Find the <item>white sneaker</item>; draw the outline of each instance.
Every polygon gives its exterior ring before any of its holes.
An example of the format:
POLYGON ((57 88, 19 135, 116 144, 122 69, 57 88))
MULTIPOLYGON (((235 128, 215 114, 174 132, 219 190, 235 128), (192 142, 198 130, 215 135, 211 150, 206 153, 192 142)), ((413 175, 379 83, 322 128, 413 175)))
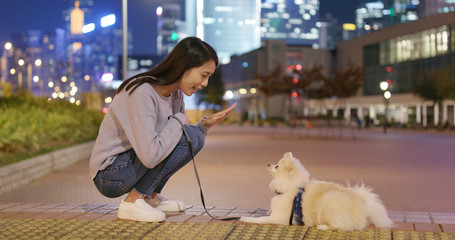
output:
POLYGON ((185 209, 185 205, 182 201, 174 200, 170 200, 166 198, 159 194, 158 195, 157 193, 155 198, 147 198, 145 201, 153 207, 159 210, 166 212, 177 212, 184 211, 185 209))
POLYGON ((166 218, 165 214, 161 211, 157 209, 153 208, 153 207, 146 203, 144 199, 137 199, 134 203, 126 202, 123 199, 120 204, 118 210, 118 219, 124 219, 137 221, 154 222, 160 222, 165 220, 166 218))

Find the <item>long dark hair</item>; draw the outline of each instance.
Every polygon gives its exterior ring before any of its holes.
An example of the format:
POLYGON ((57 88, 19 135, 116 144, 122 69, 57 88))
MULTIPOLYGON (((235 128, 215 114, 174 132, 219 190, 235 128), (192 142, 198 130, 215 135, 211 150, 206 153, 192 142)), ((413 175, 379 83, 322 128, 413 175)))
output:
POLYGON ((124 89, 128 92, 132 87, 132 90, 128 93, 130 94, 138 87, 144 83, 147 83, 153 85, 169 85, 177 81, 181 78, 185 71, 192 68, 201 66, 212 59, 215 63, 215 66, 218 66, 218 58, 214 49, 207 43, 196 37, 187 37, 179 42, 164 60, 154 68, 146 72, 141 73, 127 79, 118 88, 116 93, 120 92, 124 89))

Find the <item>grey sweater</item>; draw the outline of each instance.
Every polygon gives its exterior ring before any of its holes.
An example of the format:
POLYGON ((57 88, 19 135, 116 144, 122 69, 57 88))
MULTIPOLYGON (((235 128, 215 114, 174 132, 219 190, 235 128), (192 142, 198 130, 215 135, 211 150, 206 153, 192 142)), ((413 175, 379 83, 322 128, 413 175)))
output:
MULTIPOLYGON (((182 134, 182 130, 180 125, 177 120, 168 117, 173 115, 186 124, 188 123, 184 107, 183 94, 181 90, 176 91, 168 97, 164 97, 159 94, 152 85, 145 83, 138 87, 132 94, 128 95, 129 91, 123 90, 115 96, 101 124, 97 138, 90 159, 90 175, 93 179, 99 170, 103 170, 112 163, 117 155, 132 148, 143 165, 149 168, 153 168, 169 155, 175 147, 180 139, 182 134)), ((200 121, 197 124, 204 134, 207 135, 207 130, 200 121)))

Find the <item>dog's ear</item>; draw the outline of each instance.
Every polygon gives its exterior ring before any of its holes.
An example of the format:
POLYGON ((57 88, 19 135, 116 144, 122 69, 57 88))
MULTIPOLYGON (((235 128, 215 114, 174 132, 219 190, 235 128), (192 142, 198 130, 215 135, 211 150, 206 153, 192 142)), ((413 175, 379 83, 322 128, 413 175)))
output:
POLYGON ((284 154, 284 158, 291 159, 293 158, 292 152, 288 152, 284 154))
POLYGON ((292 153, 289 153, 291 157, 290 158, 286 156, 286 157, 280 164, 280 168, 282 168, 286 173, 291 174, 295 169, 295 164, 292 158, 292 153))

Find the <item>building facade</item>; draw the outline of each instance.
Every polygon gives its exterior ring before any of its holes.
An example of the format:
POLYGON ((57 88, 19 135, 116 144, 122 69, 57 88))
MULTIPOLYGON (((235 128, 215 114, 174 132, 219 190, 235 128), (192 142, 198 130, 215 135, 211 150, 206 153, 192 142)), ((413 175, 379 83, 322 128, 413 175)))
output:
POLYGON ((224 99, 230 102, 237 102, 241 111, 239 120, 246 121, 255 121, 259 119, 272 118, 283 119, 288 120, 291 116, 296 115, 304 116, 304 101, 303 94, 296 89, 297 95, 291 96, 293 92, 276 94, 272 96, 264 96, 258 88, 259 80, 259 75, 265 76, 269 75, 278 68, 281 75, 292 75, 291 68, 306 69, 310 69, 314 66, 324 66, 324 70, 323 74, 328 75, 332 67, 332 56, 331 51, 324 49, 316 49, 306 46, 291 46, 286 44, 285 40, 268 40, 263 42, 260 48, 244 54, 231 58, 231 62, 220 66, 222 77, 226 92, 224 99))
POLYGON ((443 102, 442 108, 433 105, 433 103, 416 98, 412 93, 413 79, 427 70, 447 68, 455 59, 455 31, 455 12, 439 14, 387 28, 346 41, 338 43, 337 60, 340 68, 346 68, 350 65, 361 66, 364 70, 364 82, 361 95, 355 99, 351 99, 350 106, 357 109, 356 113, 362 117, 366 115, 375 119, 378 113, 384 113, 384 106, 379 86, 380 82, 388 80, 391 84, 390 90, 392 94, 390 101, 392 105, 390 119, 395 122, 419 124, 425 126, 438 124, 439 120, 454 125, 454 101, 448 99, 443 102))
POLYGON ((189 9, 195 9, 196 13, 191 13, 187 12, 186 18, 189 25, 196 18, 196 35, 200 38, 209 43, 217 52, 222 63, 227 63, 232 55, 239 55, 260 47, 260 34, 259 30, 260 22, 260 0, 249 0, 251 1, 237 0, 226 1, 222 0, 199 0, 195 1, 187 0, 185 5, 189 9), (196 4, 196 8, 193 6, 188 6, 188 4, 196 4), (189 15, 190 14, 196 14, 196 17, 189 15))

